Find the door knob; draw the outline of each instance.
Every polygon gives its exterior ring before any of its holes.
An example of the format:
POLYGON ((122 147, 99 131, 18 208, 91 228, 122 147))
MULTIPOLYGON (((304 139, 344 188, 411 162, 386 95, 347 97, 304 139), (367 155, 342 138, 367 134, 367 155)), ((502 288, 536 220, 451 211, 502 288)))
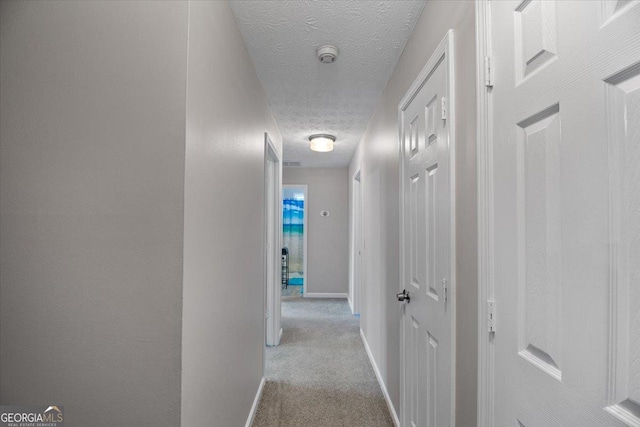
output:
POLYGON ((410 303, 410 296, 408 292, 405 291, 407 290, 404 290, 400 293, 399 293, 396 295, 399 302, 405 302, 410 303))

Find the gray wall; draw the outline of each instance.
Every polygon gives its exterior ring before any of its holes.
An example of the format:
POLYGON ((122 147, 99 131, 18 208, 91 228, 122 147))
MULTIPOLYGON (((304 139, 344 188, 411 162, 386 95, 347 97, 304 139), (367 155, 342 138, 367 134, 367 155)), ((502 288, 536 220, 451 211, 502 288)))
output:
POLYGON ((307 220, 308 232, 307 240, 308 250, 307 266, 308 272, 307 293, 348 293, 348 274, 349 264, 348 241, 348 187, 347 168, 283 168, 283 184, 308 184, 307 220), (321 210, 327 210, 331 213, 329 217, 320 217, 321 210))
POLYGON ((190 427, 206 425, 241 426, 245 423, 262 376, 265 328, 264 323, 264 219, 264 132, 268 131, 277 149, 281 152, 281 140, 265 96, 228 3, 215 2, 192 2, 190 11, 187 110, 184 245, 184 284, 182 372, 182 425, 190 427))
POLYGON ((244 425, 263 374, 264 330, 263 308, 264 298, 263 266, 264 132, 268 132, 280 152, 281 138, 227 2, 169 2, 0 2, 0 403, 5 404, 54 403, 65 405, 68 426, 112 426, 114 418, 104 416, 104 404, 117 409, 117 425, 195 426, 214 418, 216 425, 244 425))
POLYGON ((350 164, 349 177, 361 167, 363 198, 363 232, 366 244, 363 254, 363 281, 366 285, 361 292, 361 325, 395 407, 399 412, 399 355, 400 307, 393 297, 399 288, 399 160, 397 112, 398 104, 449 28, 455 29, 456 91, 457 116, 456 120, 457 214, 456 224, 457 230, 457 408, 456 422, 458 426, 476 426, 477 328, 477 231, 476 222, 475 73, 475 14, 473 1, 429 1, 426 6, 387 86, 380 102, 350 164))
POLYGON ((68 426, 113 426, 114 414, 118 425, 180 425, 181 312, 185 106, 188 4, 181 2, 144 3, 140 2, 0 2, 0 399, 2 404, 65 404, 68 426))

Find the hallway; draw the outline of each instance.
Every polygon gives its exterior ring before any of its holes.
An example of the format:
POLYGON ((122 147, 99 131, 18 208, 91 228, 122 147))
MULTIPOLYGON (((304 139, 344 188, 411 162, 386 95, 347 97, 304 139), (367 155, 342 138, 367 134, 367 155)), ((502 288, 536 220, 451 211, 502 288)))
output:
POLYGON ((266 382, 253 427, 278 426, 287 427, 304 426, 364 426, 371 427, 394 426, 360 336, 358 318, 352 315, 345 299, 304 299, 300 297, 286 297, 282 303, 283 336, 279 347, 269 347, 266 352, 266 382))
POLYGON ((0 427, 15 414, 43 414, 57 407, 69 427, 253 427, 516 427, 640 427, 640 0, 467 0, 349 1, 259 0, 43 1, 1 0, 0 5, 0 427), (283 187, 304 187, 301 223, 283 221, 283 187), (302 237, 302 268, 281 261, 285 229, 302 237))

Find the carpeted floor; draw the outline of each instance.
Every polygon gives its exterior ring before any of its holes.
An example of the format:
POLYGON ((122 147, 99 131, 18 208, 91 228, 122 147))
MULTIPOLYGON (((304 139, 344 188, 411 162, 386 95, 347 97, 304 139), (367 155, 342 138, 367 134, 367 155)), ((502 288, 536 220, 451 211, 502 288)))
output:
POLYGON ((280 346, 267 349, 266 362, 266 382, 253 427, 273 426, 286 427, 386 427, 394 425, 359 334, 359 320, 351 314, 346 299, 308 299, 288 297, 282 301, 282 323, 284 331, 280 346))

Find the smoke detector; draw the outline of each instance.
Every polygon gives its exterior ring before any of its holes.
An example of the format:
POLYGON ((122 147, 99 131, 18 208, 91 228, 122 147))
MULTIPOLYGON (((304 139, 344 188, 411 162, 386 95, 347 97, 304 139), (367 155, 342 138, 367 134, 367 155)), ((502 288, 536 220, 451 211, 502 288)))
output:
POLYGON ((325 45, 317 48, 317 56, 321 63, 334 63, 337 58, 338 53, 338 49, 334 46, 330 45, 325 45))

